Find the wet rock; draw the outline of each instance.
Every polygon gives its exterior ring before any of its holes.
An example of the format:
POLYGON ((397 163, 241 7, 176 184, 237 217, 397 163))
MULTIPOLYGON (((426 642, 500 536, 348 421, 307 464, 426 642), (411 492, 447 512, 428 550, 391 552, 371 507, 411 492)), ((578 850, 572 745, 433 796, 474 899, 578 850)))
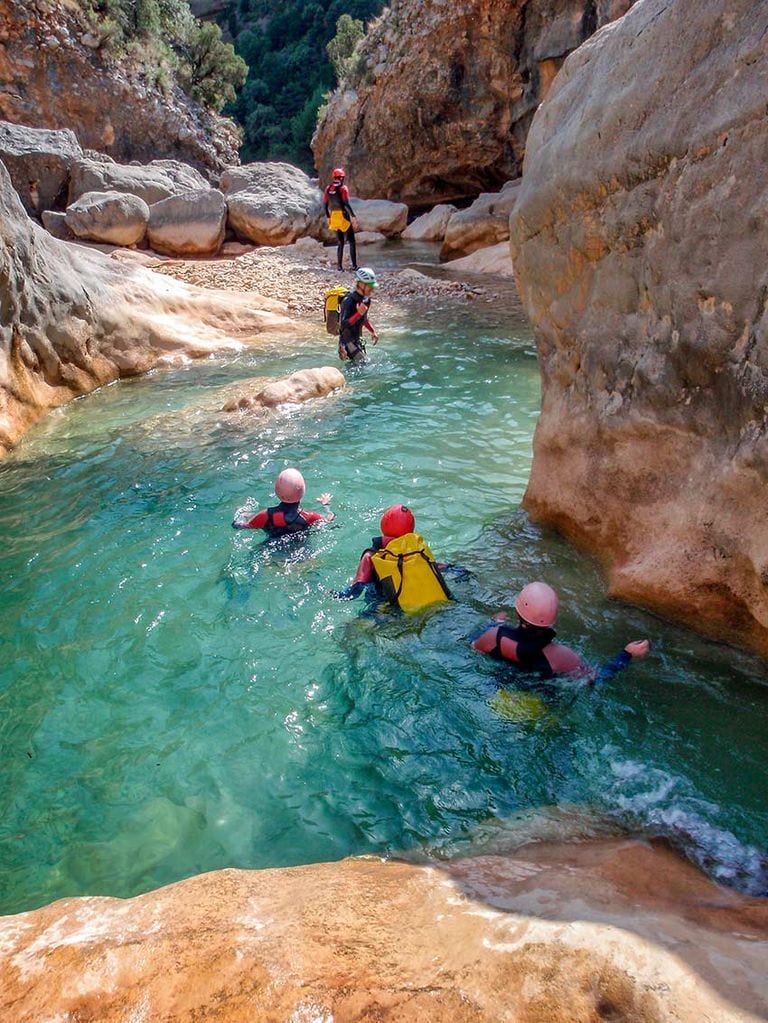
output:
POLYGON ((150 214, 148 205, 135 195, 125 195, 115 192, 88 192, 67 208, 65 219, 66 225, 76 237, 86 240, 123 246, 128 246, 139 243, 145 235, 150 214))
POLYGON ((381 199, 373 199, 365 200, 358 198, 352 198, 351 203, 358 221, 360 232, 377 232, 391 238, 397 237, 404 231, 407 224, 408 207, 402 203, 396 203, 381 199))
POLYGON ((287 245, 308 232, 313 225, 318 225, 323 214, 321 193, 302 170, 285 163, 253 163, 237 168, 230 168, 221 175, 219 186, 226 197, 228 209, 228 222, 240 238, 261 245, 287 245))
POLYGON ((190 166, 172 160, 157 160, 145 165, 137 164, 125 165, 84 159, 73 162, 69 190, 69 204, 89 192, 116 192, 139 197, 149 205, 186 192, 206 189, 210 187, 201 174, 190 166))
POLYGON ((358 66, 333 94, 313 140, 316 165, 325 181, 336 164, 348 165, 351 174, 350 187, 362 197, 379 196, 417 206, 475 198, 479 193, 497 191, 505 181, 520 176, 529 125, 566 56, 603 24, 630 9, 633 0, 529 0, 525 3, 501 3, 494 0, 400 0, 391 4, 373 24, 359 48, 358 66))
POLYGON ((213 1023, 376 1020, 382 1023, 594 1023, 611 1019, 631 1023, 743 1023, 764 1018, 768 1005, 765 957, 768 923, 767 905, 718 888, 662 847, 615 840, 521 847, 513 856, 487 856, 425 866, 368 859, 264 871, 224 870, 192 878, 133 899, 95 898, 65 899, 44 908, 0 920, 0 1016, 19 1023, 48 1019, 97 1019, 102 1023, 143 1019, 213 1023))
POLYGON ((157 252, 170 255, 200 255, 217 253, 224 238, 227 211, 223 194, 218 190, 208 188, 171 197, 150 206, 147 236, 150 247, 157 252))
POLYGON ((477 273, 485 273, 500 277, 513 277, 514 273, 509 242, 505 241, 492 246, 475 250, 472 254, 449 262, 444 265, 446 269, 462 272, 477 273))
POLYGON ((406 227, 402 235, 403 239, 415 241, 442 241, 449 221, 457 211, 456 207, 450 204, 438 204, 430 211, 419 217, 406 227))
POLYGON ((233 293, 196 288, 141 267, 124 264, 83 246, 59 241, 27 217, 4 166, 0 163, 0 272, 2 276, 0 330, 0 456, 6 453, 44 412, 122 376, 134 375, 178 357, 202 357, 222 349, 237 349, 262 331, 294 328, 287 318, 285 305, 252 292, 233 293))
POLYGON ((38 217, 42 211, 64 206, 71 165, 83 156, 83 151, 73 132, 66 130, 54 130, 29 128, 0 121, 0 160, 5 164, 15 188, 27 212, 38 217))
POLYGON ((358 246, 370 246, 382 244, 386 242, 387 238, 383 233, 375 231, 361 231, 356 233, 356 242, 358 246))
POLYGON ((598 554, 607 570, 612 595, 647 606, 715 636, 768 653, 768 310, 767 212, 768 206, 766 91, 768 10, 756 0, 734 0, 726 9, 716 0, 645 0, 569 58, 535 120, 529 139, 523 184, 512 220, 513 260, 527 314, 536 326, 544 401, 535 436, 533 470, 525 502, 531 514, 598 554))
POLYGON ((506 183, 501 192, 482 194, 465 210, 456 212, 450 219, 447 225, 440 253, 441 262, 468 255, 478 249, 488 247, 509 239, 509 218, 515 206, 520 186, 520 179, 506 183))
POLYGON ((243 390, 243 384, 238 385, 237 392, 227 399, 221 410, 228 412, 249 410, 262 408, 273 408, 279 405, 302 403, 314 398, 325 396, 346 386, 346 380, 342 372, 334 367, 324 367, 304 369, 281 379, 272 381, 254 391, 243 390))

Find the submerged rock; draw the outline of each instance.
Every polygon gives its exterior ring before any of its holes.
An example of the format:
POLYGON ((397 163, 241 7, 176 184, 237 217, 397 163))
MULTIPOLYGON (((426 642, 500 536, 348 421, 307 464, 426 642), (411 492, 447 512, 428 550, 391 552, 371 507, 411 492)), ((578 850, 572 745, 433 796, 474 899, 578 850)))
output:
POLYGON ((285 305, 252 293, 235 293, 196 288, 146 269, 113 260, 99 252, 57 240, 27 217, 4 166, 0 164, 0 341, 0 457, 19 440, 26 428, 48 410, 120 377, 143 373, 167 359, 207 355, 222 348, 234 349, 263 330, 284 330, 294 325, 284 315, 285 305))
POLYGON ((237 385, 237 391, 222 405, 222 410, 227 412, 266 408, 273 408, 282 404, 302 403, 311 399, 325 396, 336 390, 346 387, 346 378, 338 368, 325 366, 305 369, 253 389, 243 391, 243 383, 237 385))
POLYGON ((208 1023, 375 1020, 384 1023, 591 1023, 608 1020, 636 1023, 746 1023, 768 1012, 765 948, 768 937, 768 904, 718 888, 663 847, 615 840, 522 847, 512 857, 488 856, 427 866, 368 859, 264 871, 225 870, 196 877, 126 901, 109 898, 64 899, 44 908, 0 920, 0 1015, 19 1023, 50 1019, 98 1019, 100 1023, 124 1023, 127 1019, 186 1020, 208 1023))
POLYGON ((27 212, 38 217, 44 211, 64 207, 71 165, 83 156, 83 150, 72 131, 29 128, 0 121, 0 160, 5 164, 15 188, 27 212))
POLYGON ((768 81, 768 7, 758 0, 703 0, 692 6, 683 0, 642 0, 618 23, 598 34, 568 59, 530 131, 523 184, 511 224, 515 270, 526 310, 536 328, 543 385, 542 413, 535 433, 533 471, 524 503, 533 515, 598 554, 607 568, 612 595, 645 605, 717 637, 768 653, 768 204, 766 88, 768 81))

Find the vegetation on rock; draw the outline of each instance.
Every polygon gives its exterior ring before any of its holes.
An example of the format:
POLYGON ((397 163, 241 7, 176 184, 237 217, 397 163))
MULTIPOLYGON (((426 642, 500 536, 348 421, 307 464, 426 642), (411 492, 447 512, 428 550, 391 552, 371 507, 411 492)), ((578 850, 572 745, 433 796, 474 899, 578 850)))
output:
POLYGON ((309 171, 314 166, 310 143, 326 93, 335 86, 337 78, 353 70, 355 44, 362 35, 362 24, 381 12, 384 0, 284 0, 278 6, 270 0, 237 0, 228 12, 228 28, 235 41, 235 47, 250 69, 248 78, 229 112, 243 125, 245 137, 242 155, 244 161, 272 159, 288 161, 309 171))

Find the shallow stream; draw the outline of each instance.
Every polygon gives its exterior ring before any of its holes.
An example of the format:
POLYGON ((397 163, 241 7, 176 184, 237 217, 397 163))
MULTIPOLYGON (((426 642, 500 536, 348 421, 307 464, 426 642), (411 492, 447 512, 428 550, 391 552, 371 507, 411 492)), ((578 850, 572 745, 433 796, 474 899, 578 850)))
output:
POLYGON ((269 422, 199 412, 220 387, 242 379, 335 362, 333 342, 323 333, 117 383, 50 415, 0 467, 0 750, 0 913, 20 911, 75 893, 131 895, 198 872, 221 868, 283 866, 364 853, 449 856, 512 846, 533 834, 582 836, 610 831, 665 834, 714 877, 748 891, 764 891, 768 820, 768 687, 762 663, 606 599, 598 570, 589 559, 531 525, 519 508, 529 470, 540 389, 531 329, 509 313, 503 294, 497 304, 435 305, 425 315, 379 317, 382 339, 367 368, 350 371, 348 390, 326 400, 280 410, 269 422), (551 581, 562 595, 559 635, 594 662, 609 658, 630 638, 650 635, 654 652, 597 692, 566 684, 560 693, 527 693, 499 708, 493 694, 511 675, 469 649, 469 638, 532 577, 551 581), (364 604, 333 601, 328 590, 346 585, 384 507, 398 500, 408 503, 437 557, 464 565, 471 575, 455 584, 456 603, 418 616, 377 620, 361 614, 364 604), (272 503, 273 476, 288 463, 302 468, 312 497, 331 490, 337 522, 303 542, 265 543, 262 534, 229 527, 236 509, 272 503))

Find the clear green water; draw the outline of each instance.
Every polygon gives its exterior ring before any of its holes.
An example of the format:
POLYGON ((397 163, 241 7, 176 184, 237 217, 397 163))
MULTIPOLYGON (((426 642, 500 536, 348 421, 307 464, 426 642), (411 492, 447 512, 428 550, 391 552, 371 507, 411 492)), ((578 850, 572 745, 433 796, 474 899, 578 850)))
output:
POLYGON ((327 336, 170 370, 113 386, 50 415, 0 468, 0 653, 0 912, 13 912, 82 892, 126 896, 208 869, 296 864, 362 853, 467 854, 499 832, 512 844, 532 812, 573 811, 582 834, 610 827, 668 834, 713 876, 751 891, 766 884, 762 855, 768 843, 767 685, 762 664, 607 600, 592 562, 529 524, 518 508, 528 474, 539 387, 530 329, 506 315, 502 299, 496 313, 470 304, 458 311, 436 308, 410 325, 390 317, 370 367, 353 374, 346 394, 278 413, 267 425, 199 412, 219 387, 241 378, 335 361, 327 336), (546 578, 560 589, 564 606, 559 633, 595 661, 611 655, 632 636, 651 635, 655 652, 597 694, 569 686, 538 718, 514 722, 498 715, 490 703, 501 669, 470 651, 468 637, 529 578, 546 578), (422 616, 376 623, 327 594, 348 581, 385 505, 407 501, 436 553, 472 569, 453 606, 422 616), (331 489, 338 525, 287 549, 229 527, 236 509, 268 500, 275 472, 290 462, 304 470, 312 496, 331 489))

